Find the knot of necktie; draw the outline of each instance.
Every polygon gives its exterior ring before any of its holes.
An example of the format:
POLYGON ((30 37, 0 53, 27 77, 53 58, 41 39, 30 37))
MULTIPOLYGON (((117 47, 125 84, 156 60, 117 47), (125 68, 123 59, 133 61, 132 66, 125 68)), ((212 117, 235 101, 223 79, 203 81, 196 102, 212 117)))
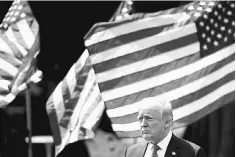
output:
POLYGON ((157 152, 160 148, 158 145, 154 144, 153 143, 152 152, 152 157, 158 157, 157 152))

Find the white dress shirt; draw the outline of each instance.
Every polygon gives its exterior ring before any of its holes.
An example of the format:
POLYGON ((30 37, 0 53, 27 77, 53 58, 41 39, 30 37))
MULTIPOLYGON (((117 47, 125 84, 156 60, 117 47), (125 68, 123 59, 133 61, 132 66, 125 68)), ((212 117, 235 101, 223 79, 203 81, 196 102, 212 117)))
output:
MULTIPOLYGON (((157 152, 158 157, 164 157, 164 156, 166 152, 167 148, 172 136, 172 132, 170 131, 164 139, 157 144, 160 148, 157 152)), ((152 155, 152 150, 153 144, 149 143, 146 150, 144 157, 151 157, 152 155)))

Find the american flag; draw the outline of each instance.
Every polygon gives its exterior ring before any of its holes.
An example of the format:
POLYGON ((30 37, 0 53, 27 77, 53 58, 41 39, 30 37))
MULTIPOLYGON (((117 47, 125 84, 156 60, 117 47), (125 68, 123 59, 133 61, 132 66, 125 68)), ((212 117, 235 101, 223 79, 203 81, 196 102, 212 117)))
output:
POLYGON ((41 80, 42 72, 36 69, 36 64, 35 60, 40 48, 39 39, 39 26, 33 14, 29 5, 26 1, 15 0, 12 4, 4 18, 0 26, 0 107, 4 107, 13 101, 17 94, 27 88, 27 85, 32 82, 36 83, 41 80))
POLYGON ((173 108, 174 122, 174 128, 189 124, 199 119, 229 102, 234 100, 234 79, 235 69, 234 65, 235 51, 235 14, 233 1, 209 2, 200 1, 202 2, 194 2, 175 8, 154 13, 139 14, 135 14, 124 21, 110 23, 99 23, 93 26, 85 38, 85 44, 90 54, 90 58, 96 75, 96 79, 103 99, 105 103, 107 115, 111 120, 113 129, 119 137, 140 137, 140 128, 136 118, 139 106, 143 105, 140 100, 150 97, 155 97, 158 99, 166 99, 171 101, 173 108))
MULTIPOLYGON (((89 50, 85 49, 81 56, 77 61, 71 68, 65 77, 57 86, 49 98, 46 104, 46 108, 48 115, 50 123, 55 146, 55 154, 57 155, 70 143, 94 137, 94 130, 97 124, 101 117, 105 107, 104 102, 101 97, 100 91, 97 83, 95 79, 95 73, 92 67, 88 51, 89 50)), ((130 11, 132 3, 129 1, 123 1, 117 10, 114 14, 111 19, 116 20, 116 17, 122 15, 123 19, 127 17, 126 13, 128 14, 130 11), (126 8, 128 9, 121 9, 126 8)))

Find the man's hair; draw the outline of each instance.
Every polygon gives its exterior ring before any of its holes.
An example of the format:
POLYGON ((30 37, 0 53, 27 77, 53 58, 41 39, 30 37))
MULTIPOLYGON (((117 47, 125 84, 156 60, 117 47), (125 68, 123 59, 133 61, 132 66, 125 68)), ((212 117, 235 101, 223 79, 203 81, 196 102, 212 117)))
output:
POLYGON ((157 103, 159 103, 161 107, 161 111, 162 119, 165 120, 171 120, 169 119, 173 120, 172 106, 170 102, 166 100, 157 100, 157 103))
POLYGON ((167 100, 164 100, 158 99, 155 97, 150 97, 146 98, 140 101, 145 101, 141 104, 144 105, 139 107, 144 108, 148 107, 147 106, 147 105, 151 105, 158 106, 157 110, 159 110, 160 111, 162 120, 167 121, 171 121, 171 123, 173 122, 173 118, 172 107, 171 103, 167 100))

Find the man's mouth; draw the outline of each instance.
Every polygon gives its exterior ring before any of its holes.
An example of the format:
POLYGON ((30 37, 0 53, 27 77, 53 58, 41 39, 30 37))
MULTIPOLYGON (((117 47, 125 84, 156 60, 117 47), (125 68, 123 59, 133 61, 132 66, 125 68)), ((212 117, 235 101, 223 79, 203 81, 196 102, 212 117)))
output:
POLYGON ((146 134, 151 132, 148 130, 142 130, 142 134, 146 134))

